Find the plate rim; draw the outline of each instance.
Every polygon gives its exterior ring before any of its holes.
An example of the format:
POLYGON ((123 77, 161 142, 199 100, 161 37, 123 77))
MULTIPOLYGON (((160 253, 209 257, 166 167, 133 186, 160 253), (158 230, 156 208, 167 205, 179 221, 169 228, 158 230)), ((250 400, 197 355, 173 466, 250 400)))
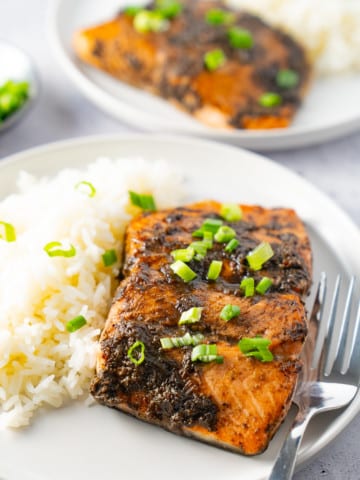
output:
MULTIPOLYGON (((0 159, 0 172, 5 167, 27 161, 32 157, 32 161, 39 155, 51 152, 59 152, 74 148, 86 148, 91 144, 104 143, 135 142, 140 145, 142 141, 156 143, 167 142, 190 146, 194 144, 200 147, 208 147, 228 150, 234 153, 246 155, 255 160, 267 163, 276 170, 290 176, 295 180, 300 182, 325 199, 339 218, 350 235, 360 243, 360 230, 348 214, 323 192, 311 183, 292 170, 266 157, 241 148, 219 142, 177 135, 140 133, 121 133, 117 134, 107 134, 84 136, 48 143, 18 152, 0 159)), ((360 412, 360 391, 355 398, 344 411, 331 421, 331 426, 327 428, 319 439, 304 450, 300 452, 296 466, 296 470, 303 467, 340 434, 360 412)), ((61 170, 61 165, 57 165, 56 171, 61 170)), ((75 164, 73 168, 79 168, 75 164)), ((0 200, 2 199, 0 191, 0 200)))
MULTIPOLYGON (((313 127, 304 125, 281 129, 245 131, 241 130, 232 131, 211 129, 200 123, 195 127, 187 127, 183 126, 167 128, 166 122, 162 122, 161 127, 165 132, 191 136, 197 136, 208 139, 215 139, 236 144, 245 148, 255 148, 261 151, 281 150, 318 144, 328 140, 333 140, 355 132, 360 129, 360 110, 356 115, 338 122, 313 127)), ((159 132, 157 127, 152 127, 151 122, 145 122, 141 120, 142 115, 146 116, 149 120, 157 118, 142 111, 140 116, 138 109, 114 97, 95 83, 80 69, 69 55, 62 42, 58 23, 60 9, 70 0, 54 0, 49 5, 47 13, 47 32, 52 49, 64 72, 83 95, 100 109, 116 119, 143 130, 159 132), (135 123, 133 117, 139 118, 135 123), (125 112, 129 112, 131 120, 125 112)), ((129 87, 126 83, 119 81, 125 87, 129 87)))

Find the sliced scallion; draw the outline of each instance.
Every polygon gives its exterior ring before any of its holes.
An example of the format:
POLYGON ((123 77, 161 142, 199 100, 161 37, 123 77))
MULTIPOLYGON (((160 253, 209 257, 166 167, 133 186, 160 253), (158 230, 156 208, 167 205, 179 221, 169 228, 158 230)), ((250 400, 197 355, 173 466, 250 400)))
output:
POLYGON ((207 252, 207 248, 206 243, 203 242, 205 241, 197 241, 191 243, 190 246, 196 253, 204 257, 206 257, 205 256, 207 252))
POLYGON ((253 37, 250 31, 239 27, 234 26, 228 30, 228 40, 232 48, 248 49, 252 48, 253 44, 254 44, 253 37))
POLYGON ((216 280, 219 276, 221 272, 223 263, 222 261, 213 260, 210 265, 208 270, 207 277, 208 280, 216 280))
POLYGON ((139 207, 144 210, 147 211, 156 211, 156 205, 153 196, 150 194, 139 194, 133 191, 129 191, 129 195, 131 203, 135 206, 139 207))
POLYGON ((117 261, 117 256, 115 250, 111 249, 106 251, 105 252, 102 256, 103 263, 105 267, 108 267, 116 263, 117 261))
POLYGON ((238 346, 240 350, 244 355, 249 357, 252 356, 259 360, 263 362, 269 362, 273 360, 273 354, 269 349, 270 343, 271 345, 271 340, 262 337, 258 337, 250 338, 244 337, 239 341, 238 346))
POLYGON ((173 257, 175 261, 179 260, 183 262, 189 262, 194 258, 195 254, 195 249, 190 246, 184 249, 178 249, 171 252, 172 257, 173 257))
POLYGON ((126 15, 133 17, 142 10, 143 10, 143 7, 139 6, 127 6, 129 7, 125 7, 123 11, 126 15))
POLYGON ((234 318, 240 314, 240 309, 238 306, 229 304, 225 306, 224 306, 220 314, 220 318, 225 321, 229 321, 234 318))
POLYGON ((0 239, 2 239, 6 241, 7 242, 14 242, 16 239, 16 232, 14 226, 9 223, 2 221, 0 221, 0 227, 2 224, 3 228, 3 234, 0 234, 0 239))
POLYGON ((220 214, 225 220, 229 222, 233 222, 238 221, 242 219, 242 211, 239 205, 230 203, 223 203, 221 207, 220 214))
POLYGON ((288 89, 293 88, 297 86, 299 82, 299 75, 296 71, 289 69, 283 69, 278 71, 276 77, 276 81, 277 85, 281 88, 288 89))
POLYGON ((254 296, 255 290, 255 283, 253 278, 249 277, 242 279, 240 286, 240 289, 244 291, 245 298, 246 297, 250 297, 254 296))
POLYGON ((219 49, 215 49, 208 52, 204 55, 204 64, 208 71, 212 72, 218 69, 225 64, 226 60, 226 58, 225 54, 222 49, 218 48, 219 49))
POLYGON ((215 8, 207 11, 205 15, 205 19, 208 24, 214 25, 218 25, 229 24, 233 22, 235 18, 235 15, 231 12, 225 10, 219 9, 215 9, 215 8))
POLYGON ((180 260, 176 261, 170 265, 171 270, 182 279, 186 284, 197 277, 197 275, 187 264, 180 260))
POLYGON ((71 333, 72 333, 78 330, 84 326, 87 322, 84 316, 80 315, 70 320, 66 323, 66 330, 71 333))
POLYGON ((163 17, 168 19, 172 19, 179 15, 182 12, 183 6, 179 1, 175 0, 156 0, 155 4, 156 8, 156 11, 160 13, 163 17))
POLYGON ((218 363, 223 363, 223 357, 217 354, 217 344, 201 344, 194 347, 192 351, 191 359, 193 362, 198 361, 202 362, 207 363, 214 361, 218 363))
POLYGON ((185 346, 195 346, 201 343, 204 339, 204 335, 199 333, 192 335, 188 332, 184 336, 180 337, 166 337, 160 339, 161 347, 164 349, 168 349, 177 348, 185 346))
POLYGON ((273 280, 268 277, 263 277, 257 285, 256 287, 256 291, 261 294, 265 294, 269 289, 273 283, 273 280))
POLYGON ((127 354, 128 357, 131 361, 133 363, 137 366, 141 364, 145 359, 145 344, 141 341, 135 341, 132 346, 128 349, 127 354))
POLYGON ((206 248, 211 249, 213 246, 213 233, 210 231, 204 231, 203 238, 203 242, 205 246, 206 244, 206 248))
POLYGON ((192 324, 200 321, 203 309, 203 307, 193 307, 188 310, 183 312, 182 312, 178 325, 192 324))
POLYGON ((236 234, 235 230, 230 227, 225 225, 226 226, 221 226, 217 232, 215 233, 214 238, 215 241, 221 243, 226 243, 235 238, 236 234))
POLYGON ((259 104, 264 107, 269 108, 275 107, 280 105, 282 102, 282 98, 279 94, 272 92, 265 92, 259 99, 259 104))
POLYGON ((228 252, 230 253, 234 251, 240 243, 237 239, 233 238, 233 239, 229 241, 224 250, 226 251, 224 252, 228 252))
POLYGON ((252 270, 260 270, 267 261, 273 257, 274 253, 271 246, 269 242, 262 242, 246 256, 249 265, 252 270))
POLYGON ((62 242, 55 241, 51 242, 50 242, 44 246, 44 251, 51 257, 58 257, 56 256, 69 258, 76 255, 76 248, 72 245, 70 244, 66 249, 62 242))
POLYGON ((91 182, 85 181, 80 181, 75 185, 75 189, 84 194, 90 197, 90 198, 95 196, 96 192, 96 190, 94 186, 91 182))
POLYGON ((157 32, 165 31, 168 28, 169 24, 168 20, 159 12, 155 10, 153 11, 145 10, 141 10, 134 15, 133 25, 136 31, 140 33, 157 32))

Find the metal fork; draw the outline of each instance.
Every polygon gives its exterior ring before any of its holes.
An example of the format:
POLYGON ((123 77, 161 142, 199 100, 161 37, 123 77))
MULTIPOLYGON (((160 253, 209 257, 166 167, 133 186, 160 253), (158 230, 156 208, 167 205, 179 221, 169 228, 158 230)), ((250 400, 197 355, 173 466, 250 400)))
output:
POLYGON ((356 315, 351 315, 355 277, 350 278, 343 315, 337 315, 341 278, 337 277, 328 316, 324 312, 326 305, 326 276, 323 272, 318 286, 309 322, 309 333, 304 345, 302 356, 303 368, 299 376, 293 399, 294 403, 298 406, 298 412, 273 467, 269 480, 289 480, 293 474, 297 453, 307 426, 314 415, 318 413, 343 407, 351 402, 359 389, 360 369, 360 362, 352 362, 356 344, 360 343, 360 300, 358 304, 356 315), (355 363, 353 376, 346 375, 351 363, 355 363))

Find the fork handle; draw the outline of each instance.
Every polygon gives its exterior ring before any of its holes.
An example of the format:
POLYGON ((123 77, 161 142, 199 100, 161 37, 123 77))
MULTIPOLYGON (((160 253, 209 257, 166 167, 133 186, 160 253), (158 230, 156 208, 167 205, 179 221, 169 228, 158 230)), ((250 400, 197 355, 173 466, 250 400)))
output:
POLYGON ((287 436, 278 455, 268 480, 291 480, 294 469, 297 453, 307 426, 316 410, 308 409, 305 410, 299 409, 297 414, 290 428, 287 436))

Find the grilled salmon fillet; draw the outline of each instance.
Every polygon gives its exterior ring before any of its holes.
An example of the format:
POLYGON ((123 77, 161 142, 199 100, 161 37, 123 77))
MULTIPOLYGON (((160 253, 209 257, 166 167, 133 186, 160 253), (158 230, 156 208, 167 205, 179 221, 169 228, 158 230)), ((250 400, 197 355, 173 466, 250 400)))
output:
POLYGON ((215 243, 202 261, 192 260, 188 264, 197 274, 196 280, 186 283, 172 272, 170 266, 173 261, 170 251, 188 246, 194 240, 191 233, 200 228, 205 218, 219 218, 220 204, 212 200, 173 209, 141 214, 133 219, 127 229, 123 272, 124 276, 117 291, 104 329, 101 335, 96 374, 91 386, 92 395, 101 403, 118 409, 174 432, 192 437, 249 455, 259 454, 265 449, 287 413, 300 367, 299 356, 307 331, 304 306, 300 297, 307 293, 311 280, 312 261, 310 245, 304 226, 293 210, 283 209, 266 209, 255 206, 242 206, 243 220, 226 224, 236 231, 240 244, 231 254, 224 251, 224 244, 215 243), (161 348, 160 338, 182 336, 187 333, 202 333, 205 344, 216 344, 219 355, 223 356, 223 363, 204 363, 191 361, 192 346, 165 350, 161 348), (261 336, 271 340, 270 349, 274 357, 272 361, 266 363, 246 356, 238 348, 240 338, 261 336), (250 270, 245 257, 261 241, 270 242, 275 255, 257 272, 250 270), (246 298, 239 288, 240 281, 249 274, 257 281, 265 275, 273 279, 273 285, 266 294, 246 298), (192 307, 203 307, 200 322, 178 326, 180 314, 192 307), (135 365, 128 356, 129 349, 138 341, 143 342, 145 358, 141 364, 135 365), (211 282, 206 279, 209 263, 215 259, 223 261, 223 268, 217 280, 211 282), (229 304, 240 307, 240 315, 227 322, 220 319, 219 315, 223 307, 229 304))
MULTIPOLYGON (((215 8, 230 12, 220 1, 182 1, 183 9, 179 15, 170 20, 165 31, 140 33, 134 27, 134 17, 122 11, 113 19, 105 23, 76 32, 73 43, 76 54, 83 61, 129 84, 164 98, 204 123, 217 128, 264 129, 285 127, 289 125, 304 96, 309 82, 310 68, 303 48, 287 34, 266 24, 259 18, 244 12, 232 12, 231 26, 226 20, 223 24, 213 24, 206 20, 207 13, 215 8), (229 41, 229 28, 237 27, 250 33, 252 46, 245 48, 234 48, 229 41), (204 62, 205 54, 220 48, 225 58, 223 63, 211 72, 204 62), (291 84, 279 81, 278 73, 285 70, 295 73, 297 80, 291 84), (270 92, 277 95, 264 104, 260 97, 270 92)), ((156 9, 156 3, 151 3, 149 9, 156 9)))

